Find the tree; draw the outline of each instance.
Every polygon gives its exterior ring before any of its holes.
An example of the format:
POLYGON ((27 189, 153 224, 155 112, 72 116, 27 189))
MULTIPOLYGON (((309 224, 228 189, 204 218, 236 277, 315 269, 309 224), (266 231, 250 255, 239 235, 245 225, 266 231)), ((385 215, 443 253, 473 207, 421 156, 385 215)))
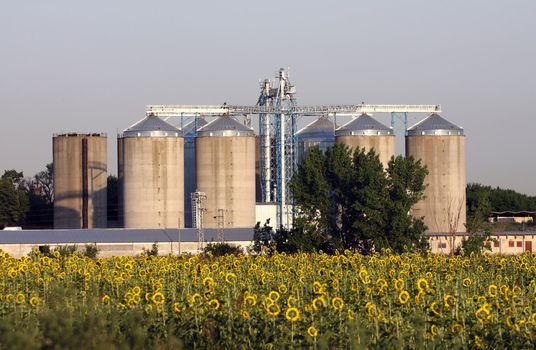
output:
POLYGON ((116 223, 116 225, 119 225, 118 220, 119 222, 118 195, 118 178, 113 175, 109 175, 107 179, 107 218, 109 226, 113 223, 116 223))
POLYGON ((428 245, 422 236, 426 228, 422 218, 416 218, 409 214, 413 205, 423 198, 425 189, 424 180, 429 171, 422 165, 420 160, 416 161, 413 157, 405 158, 401 156, 397 156, 392 158, 389 162, 387 172, 387 178, 389 198, 386 204, 387 210, 387 215, 385 231, 385 241, 376 241, 375 243, 378 248, 390 248, 395 251, 402 251, 407 248, 414 247, 418 249, 425 249, 428 245))
POLYGON ((29 228, 53 228, 53 214, 54 210, 53 206, 54 196, 53 169, 52 163, 46 164, 46 169, 35 174, 33 178, 23 180, 23 187, 29 199, 29 210, 24 221, 24 225, 29 228))
POLYGON ((426 228, 421 218, 413 218, 410 214, 411 207, 423 197, 425 187, 423 183, 427 172, 420 162, 410 158, 397 157, 392 159, 386 172, 374 150, 367 152, 363 149, 357 149, 352 153, 349 148, 341 144, 336 144, 323 153, 318 149, 311 149, 302 164, 300 164, 290 184, 297 211, 297 217, 294 230, 279 232, 285 238, 276 244, 278 251, 284 242, 286 249, 321 249, 327 252, 345 249, 354 249, 367 253, 386 247, 400 252, 406 248, 422 247, 422 234, 426 228), (290 247, 288 242, 295 242, 290 247))
POLYGON ((14 170, 6 170, 0 179, 0 226, 17 226, 21 225, 29 208, 29 202, 26 192, 22 189, 23 174, 22 172, 18 172, 14 170))

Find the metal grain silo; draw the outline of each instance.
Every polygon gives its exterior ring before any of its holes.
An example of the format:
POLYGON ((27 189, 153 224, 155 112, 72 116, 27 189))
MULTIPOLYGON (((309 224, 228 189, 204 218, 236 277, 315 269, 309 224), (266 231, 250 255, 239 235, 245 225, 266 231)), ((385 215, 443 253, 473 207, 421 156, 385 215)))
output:
POLYGON ((422 161, 423 165, 427 166, 429 173, 425 180, 427 187, 425 191, 425 199, 416 204, 412 210, 414 217, 423 217, 429 232, 465 232, 466 214, 466 175, 465 152, 465 139, 463 129, 455 125, 436 114, 432 115, 408 129, 406 136, 406 154, 422 161))
POLYGON ((297 150, 298 160, 301 161, 306 156, 309 149, 313 147, 319 147, 321 151, 326 151, 327 148, 332 146, 335 142, 334 125, 332 121, 326 116, 321 116, 316 120, 303 128, 296 133, 297 145, 297 150))
POLYGON ((195 144, 196 130, 197 130, 207 124, 206 120, 203 118, 196 118, 195 120, 185 126, 183 131, 184 141, 184 197, 185 227, 192 227, 192 218, 191 195, 196 189, 196 157, 195 144))
POLYGON ((374 149, 380 160, 384 168, 387 168, 388 163, 395 153, 395 138, 392 129, 381 123, 367 114, 363 114, 339 128, 335 131, 335 138, 337 143, 341 143, 346 145, 352 149, 363 148, 367 151, 374 149))
POLYGON ((123 223, 125 228, 170 228, 183 227, 184 223, 184 142, 181 131, 155 116, 150 115, 126 130, 118 138, 118 168, 121 211, 123 215, 123 223))
POLYGON ((107 137, 103 134, 83 134, 71 133, 69 134, 58 134, 53 137, 53 165, 54 187, 54 228, 105 228, 107 224, 107 137))
POLYGON ((204 205, 206 209, 204 213, 204 227, 210 228, 225 227, 253 227, 255 223, 255 136, 253 130, 240 123, 231 117, 223 116, 212 121, 198 131, 196 142, 196 174, 198 190, 206 194, 204 205))

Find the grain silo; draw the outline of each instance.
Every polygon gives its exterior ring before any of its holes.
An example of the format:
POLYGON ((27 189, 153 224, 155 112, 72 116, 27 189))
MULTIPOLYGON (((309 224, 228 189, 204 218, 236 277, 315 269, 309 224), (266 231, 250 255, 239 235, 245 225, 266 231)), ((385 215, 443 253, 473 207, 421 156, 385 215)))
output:
POLYGON ((184 141, 180 130, 155 116, 151 115, 125 130, 118 138, 118 166, 120 201, 120 211, 123 215, 123 223, 125 228, 175 228, 184 226, 184 141))
POLYGON ((428 232, 465 232, 466 214, 466 175, 465 152, 465 139, 463 129, 455 125, 436 114, 432 115, 408 129, 406 137, 406 154, 420 160, 427 168, 429 173, 424 181, 427 186, 425 193, 425 198, 413 207, 412 212, 415 217, 424 217, 424 221, 428 228, 428 232))
POLYGON ((223 116, 212 121, 198 131, 196 142, 196 173, 198 190, 206 194, 204 205, 206 209, 204 213, 204 227, 208 228, 229 227, 253 227, 255 223, 255 136, 253 130, 240 123, 231 117, 223 116))
POLYGON ((367 151, 373 149, 378 155, 383 167, 387 169, 388 163, 395 153, 395 138, 392 129, 386 126, 367 114, 363 114, 335 130, 335 138, 337 143, 341 143, 346 145, 352 149, 363 148, 367 151))
POLYGON ((302 161, 304 157, 306 157, 308 150, 313 147, 319 147, 324 152, 335 143, 334 126, 333 122, 326 116, 320 116, 318 119, 307 125, 296 133, 298 161, 302 161))
POLYGON ((105 228, 107 224, 107 137, 103 134, 84 134, 70 133, 68 134, 58 134, 53 137, 53 165, 54 187, 54 228, 60 229, 65 228, 75 229, 86 228, 105 228))
POLYGON ((197 130, 207 124, 206 120, 203 118, 197 118, 185 126, 183 131, 184 139, 184 197, 185 227, 192 227, 192 218, 191 195, 196 189, 196 157, 195 144, 196 130, 197 130))

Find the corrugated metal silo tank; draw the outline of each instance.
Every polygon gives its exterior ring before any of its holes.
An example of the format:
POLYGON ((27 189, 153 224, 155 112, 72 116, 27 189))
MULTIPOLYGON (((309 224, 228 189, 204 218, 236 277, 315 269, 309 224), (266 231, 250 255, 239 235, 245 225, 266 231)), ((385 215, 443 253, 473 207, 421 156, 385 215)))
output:
POLYGON ((60 229, 103 228, 107 227, 107 137, 103 134, 86 134, 68 133, 53 136, 53 165, 54 187, 54 228, 60 229))
POLYGON ((118 160, 119 192, 124 228, 175 228, 184 226, 184 139, 180 130, 155 116, 151 115, 125 130, 118 138, 118 160))
POLYGON ((428 232, 465 232, 466 214, 466 175, 465 152, 465 139, 463 129, 455 125, 435 113, 408 129, 406 137, 406 154, 422 161, 427 167, 429 173, 425 180, 427 187, 425 191, 425 198, 414 206, 412 212, 415 217, 424 217, 424 221, 428 228, 428 232))
POLYGON ((255 136, 253 130, 245 126, 230 116, 223 116, 214 120, 199 130, 196 140, 196 172, 198 190, 206 194, 204 205, 206 209, 203 215, 204 228, 230 227, 253 227, 255 223, 255 136))
POLYGON ((197 118, 185 126, 183 131, 184 141, 184 197, 185 227, 192 227, 192 216, 191 195, 196 189, 196 160, 195 143, 196 131, 208 123, 204 118, 197 118))
POLYGON ((387 168, 388 163, 395 153, 395 137, 391 128, 386 126, 367 114, 363 114, 339 128, 335 131, 335 138, 337 143, 341 143, 346 145, 352 149, 363 148, 367 151, 374 149, 380 160, 384 168, 387 168))
POLYGON ((327 148, 333 145, 335 141, 334 128, 333 122, 326 116, 321 116, 316 120, 303 128, 296 133, 297 144, 298 160, 301 161, 305 158, 309 149, 313 147, 318 147, 323 151, 327 150, 327 148))

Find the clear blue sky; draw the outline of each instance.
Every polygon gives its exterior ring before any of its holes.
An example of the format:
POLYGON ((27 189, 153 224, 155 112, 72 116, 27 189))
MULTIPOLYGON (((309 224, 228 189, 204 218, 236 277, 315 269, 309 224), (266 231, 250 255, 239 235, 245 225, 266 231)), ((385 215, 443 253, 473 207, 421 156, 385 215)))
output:
POLYGON ((236 104, 254 104, 258 94, 258 79, 273 76, 278 67, 291 67, 291 79, 297 87, 299 104, 398 103, 442 104, 443 116, 466 129, 468 180, 536 194, 535 134, 536 72, 536 1, 433 0, 411 1, 269 1, 108 1, 27 0, 0 2, 0 98, 2 129, 0 140, 0 170, 14 168, 32 175, 52 160, 51 136, 55 131, 107 132, 109 136, 109 173, 116 173, 115 134, 143 117, 145 104, 217 104, 225 102, 236 104))

